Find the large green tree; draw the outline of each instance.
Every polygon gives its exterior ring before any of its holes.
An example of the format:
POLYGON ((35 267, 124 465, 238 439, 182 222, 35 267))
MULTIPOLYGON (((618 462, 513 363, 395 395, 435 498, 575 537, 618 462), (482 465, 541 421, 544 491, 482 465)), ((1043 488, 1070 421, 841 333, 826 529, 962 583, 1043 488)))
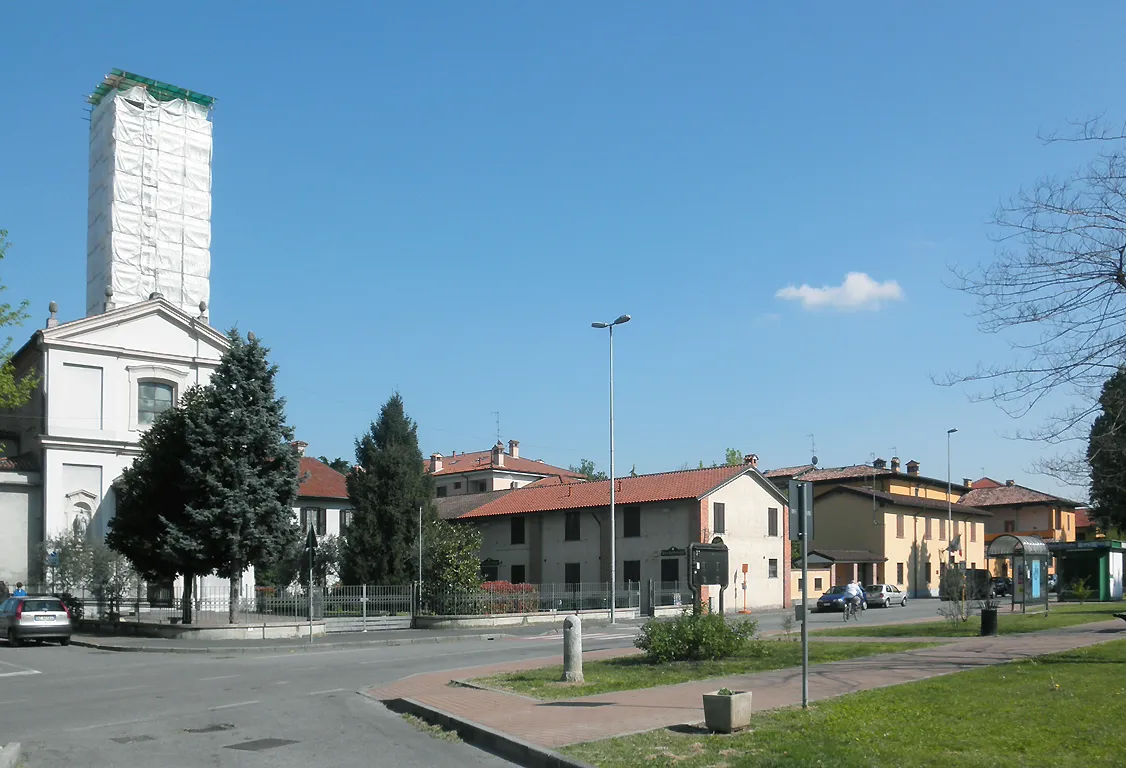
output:
POLYGON ((325 456, 321 455, 318 460, 340 473, 346 475, 351 471, 351 463, 340 457, 330 460, 325 456))
POLYGON ((285 422, 285 400, 276 396, 275 383, 277 368, 267 360, 268 349, 251 333, 245 339, 234 329, 228 335, 229 346, 203 392, 198 408, 186 409, 188 458, 184 465, 189 483, 200 493, 193 501, 194 514, 211 521, 206 551, 218 575, 230 579, 229 621, 234 624, 244 571, 248 566, 274 561, 298 534, 292 514, 298 491, 299 456, 291 444, 294 432, 285 422))
MULTIPOLYGON (((38 384, 38 377, 33 370, 20 375, 12 360, 12 339, 10 335, 0 348, 0 408, 15 408, 27 403, 38 384)), ((29 303, 25 300, 16 305, 5 302, 0 303, 0 328, 22 325, 29 316, 26 310, 29 303)), ((5 257, 9 243, 6 230, 0 229, 0 261, 5 257)), ((5 285, 0 284, 0 293, 8 289, 5 285)))
POLYGON ((200 490, 189 479, 186 464, 190 459, 187 412, 202 408, 203 389, 191 388, 183 395, 178 405, 160 414, 140 439, 140 456, 126 469, 116 485, 116 512, 110 522, 106 539, 108 546, 127 557, 141 575, 151 581, 163 581, 183 575, 185 587, 182 604, 182 620, 189 625, 192 621, 192 592, 196 575, 210 574, 215 568, 208 544, 212 521, 207 511, 197 506, 200 490))
POLYGON ((1089 436, 1087 459, 1090 471, 1090 498, 1095 517, 1100 520, 1105 528, 1109 525, 1120 527, 1126 526, 1126 367, 1122 367, 1104 384, 1099 400, 1099 414, 1094 420, 1089 436))
POLYGON ((467 592, 475 589, 481 584, 480 552, 482 541, 481 532, 471 525, 447 522, 439 519, 433 519, 424 524, 423 539, 423 590, 424 598, 451 592, 467 592))
POLYGON ((353 509, 352 521, 348 528, 342 554, 343 580, 350 584, 405 584, 417 579, 419 516, 421 506, 423 521, 433 521, 437 516, 433 501, 433 481, 425 469, 417 437, 417 426, 406 414, 402 397, 396 392, 382 407, 379 418, 356 443, 357 469, 348 475, 347 486, 353 509))

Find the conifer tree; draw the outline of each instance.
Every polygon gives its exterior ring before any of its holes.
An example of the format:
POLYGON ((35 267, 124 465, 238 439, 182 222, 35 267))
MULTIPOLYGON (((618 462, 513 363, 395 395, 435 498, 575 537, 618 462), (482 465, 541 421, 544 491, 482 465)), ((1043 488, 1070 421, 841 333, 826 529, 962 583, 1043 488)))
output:
POLYGON ((1105 528, 1126 526, 1126 368, 1120 368, 1104 385, 1099 401, 1101 413, 1092 424, 1087 451, 1087 459, 1090 470, 1090 498, 1095 516, 1105 528))
POLYGON ((245 339, 234 329, 228 334, 229 346, 203 392, 198 408, 185 409, 188 455, 184 465, 188 482, 199 493, 191 505, 192 515, 210 522, 210 535, 206 542, 206 554, 218 575, 230 579, 229 622, 234 623, 244 571, 250 566, 276 559, 297 534, 292 512, 298 489, 299 456, 291 444, 294 431, 285 424, 284 399, 276 397, 274 381, 278 368, 267 361, 267 349, 251 334, 245 339))
POLYGON ((195 576, 209 574, 214 570, 214 564, 206 550, 211 520, 193 507, 199 492, 188 481, 184 465, 189 456, 186 412, 200 407, 202 388, 192 388, 185 393, 178 406, 160 413, 140 440, 140 456, 123 474, 116 486, 116 511, 108 526, 106 541, 110 548, 124 555, 143 577, 151 581, 170 580, 182 574, 185 584, 182 619, 186 625, 192 622, 192 592, 195 576))
POLYGON ((402 397, 396 392, 382 407, 379 418, 356 443, 357 468, 348 475, 347 485, 353 508, 352 521, 348 528, 343 551, 343 579, 350 584, 405 584, 417 579, 418 558, 417 549, 420 505, 424 521, 436 520, 437 516, 432 499, 434 482, 425 469, 417 437, 417 426, 406 414, 402 397))

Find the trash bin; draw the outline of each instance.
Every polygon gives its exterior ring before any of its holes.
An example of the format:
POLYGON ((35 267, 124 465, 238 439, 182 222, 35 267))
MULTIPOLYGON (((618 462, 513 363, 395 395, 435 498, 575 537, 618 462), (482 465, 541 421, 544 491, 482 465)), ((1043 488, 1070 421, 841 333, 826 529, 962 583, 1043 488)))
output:
POLYGON ((996 608, 984 608, 980 610, 981 618, 981 623, 980 636, 996 636, 998 624, 998 613, 996 608))

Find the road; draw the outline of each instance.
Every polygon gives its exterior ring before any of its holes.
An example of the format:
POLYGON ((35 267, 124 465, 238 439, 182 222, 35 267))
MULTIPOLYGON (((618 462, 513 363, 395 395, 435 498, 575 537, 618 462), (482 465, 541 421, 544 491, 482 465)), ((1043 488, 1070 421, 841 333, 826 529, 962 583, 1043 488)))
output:
MULTIPOLYGON (((372 766, 501 766, 509 763, 461 743, 434 739, 357 692, 413 674, 552 655, 561 651, 559 635, 545 628, 523 637, 395 646, 364 646, 233 654, 169 654, 125 653, 51 645, 10 648, 0 642, 0 743, 22 741, 28 768, 82 765, 89 768, 141 765, 151 768, 239 767, 372 766)), ((634 622, 614 627, 588 626, 583 648, 590 650, 630 646, 638 625, 634 622)), ((866 611, 863 622, 873 624, 935 615, 936 601, 918 601, 905 608, 866 611)), ((841 625, 840 614, 818 614, 811 617, 811 628, 841 625)), ((762 631, 778 629, 785 613, 758 616, 762 631)))

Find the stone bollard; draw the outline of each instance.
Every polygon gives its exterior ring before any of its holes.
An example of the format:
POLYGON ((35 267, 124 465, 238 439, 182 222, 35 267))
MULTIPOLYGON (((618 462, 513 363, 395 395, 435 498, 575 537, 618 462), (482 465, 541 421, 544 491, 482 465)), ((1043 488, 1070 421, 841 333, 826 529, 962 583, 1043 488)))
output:
POLYGON ((582 668, 582 640, 581 621, 579 615, 570 615, 564 621, 563 635, 564 639, 564 670, 562 682, 583 683, 584 679, 582 668))

